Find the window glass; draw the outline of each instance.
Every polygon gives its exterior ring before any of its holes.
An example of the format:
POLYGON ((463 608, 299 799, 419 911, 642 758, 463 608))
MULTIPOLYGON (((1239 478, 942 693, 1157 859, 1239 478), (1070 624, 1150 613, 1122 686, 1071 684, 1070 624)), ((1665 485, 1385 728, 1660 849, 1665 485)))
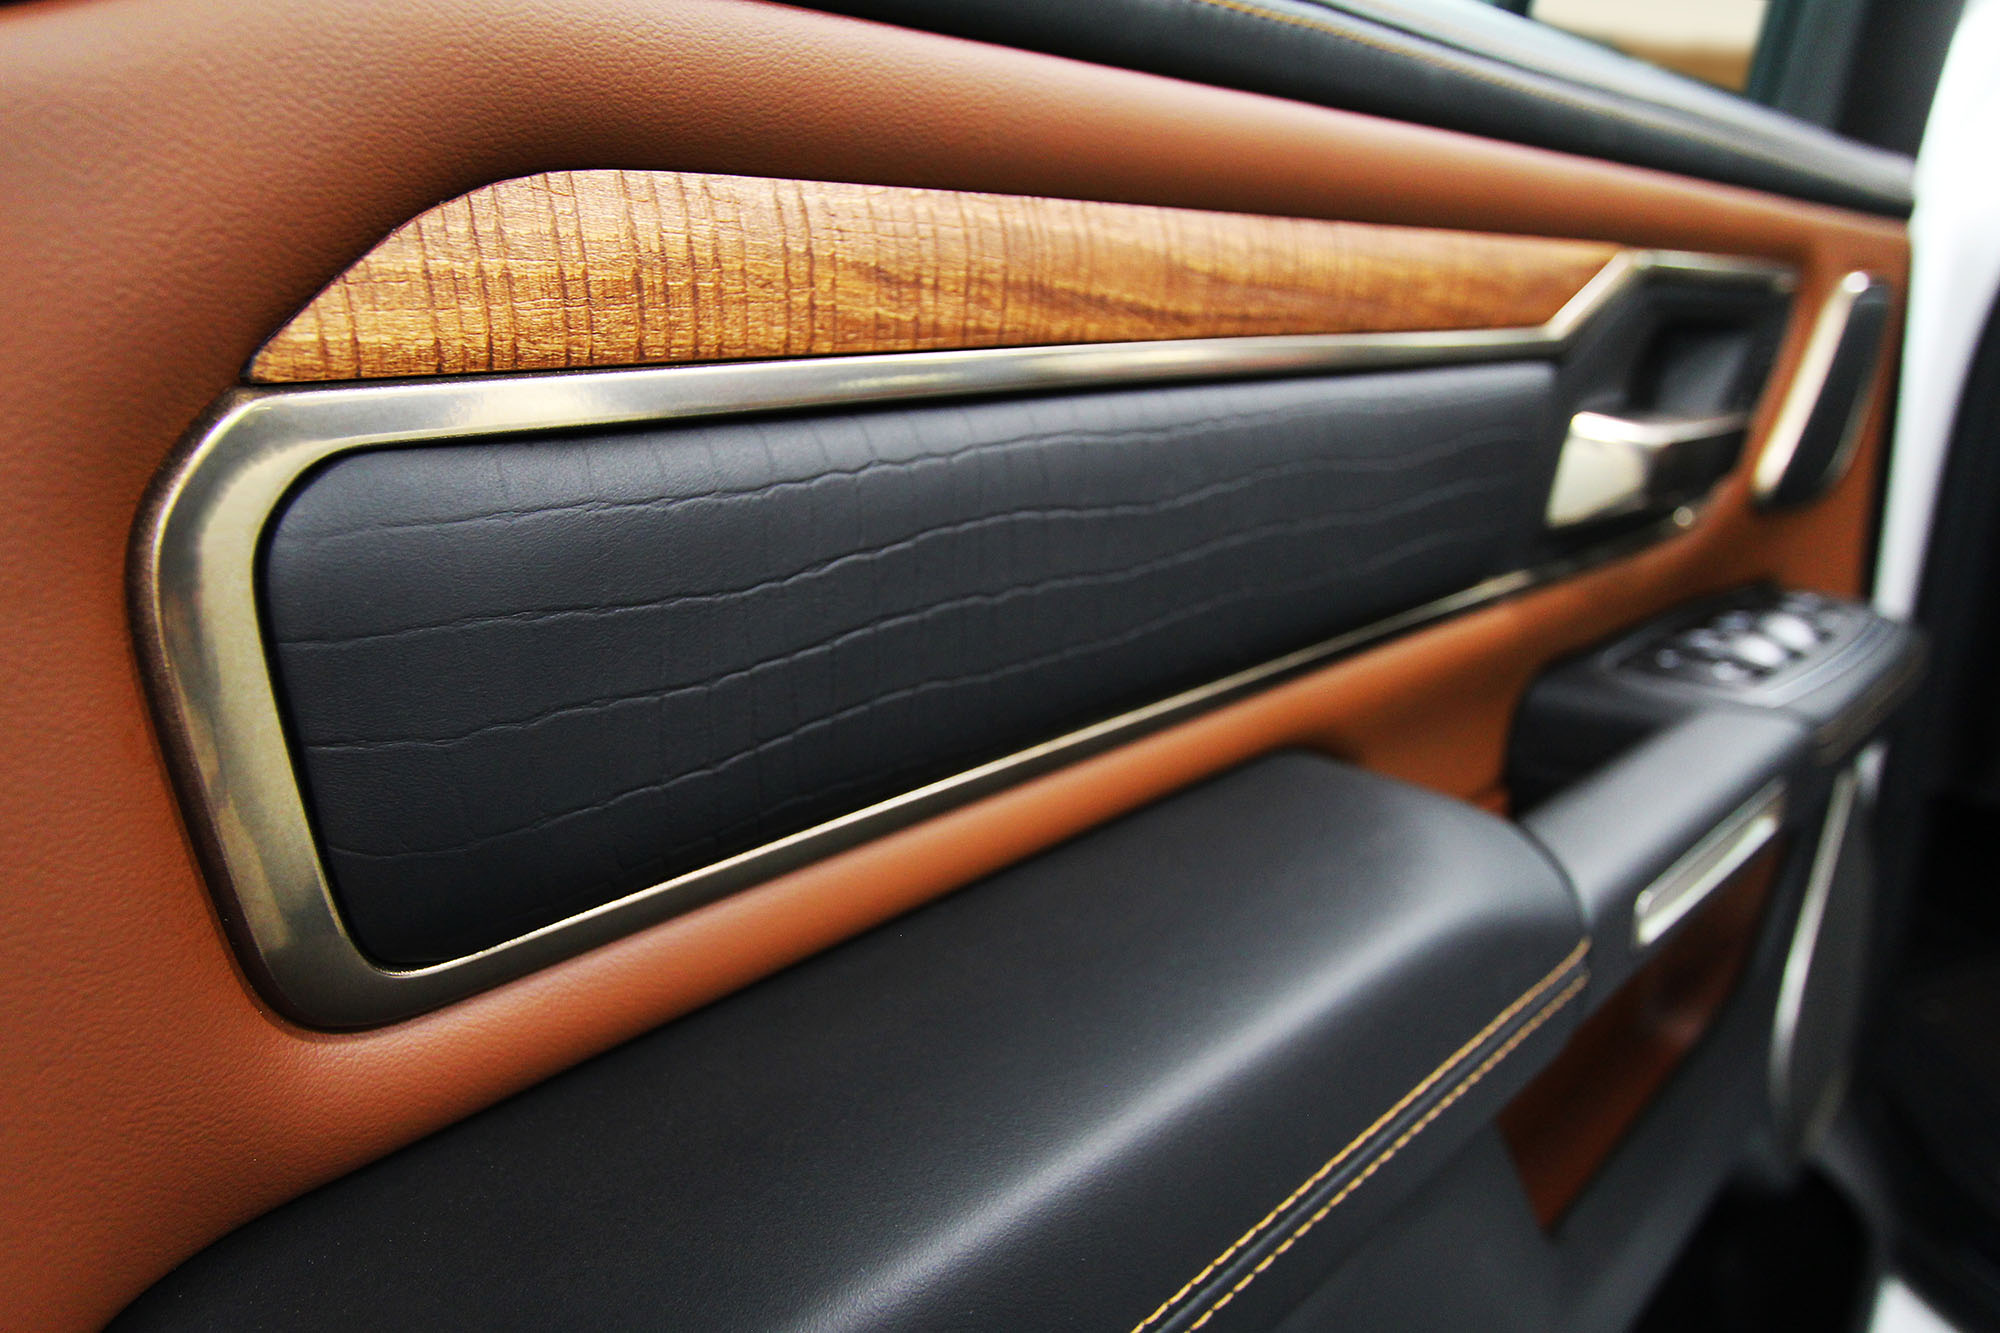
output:
POLYGON ((1530 0, 1528 17, 1615 48, 1622 53, 1738 93, 1745 89, 1769 0, 1530 0))

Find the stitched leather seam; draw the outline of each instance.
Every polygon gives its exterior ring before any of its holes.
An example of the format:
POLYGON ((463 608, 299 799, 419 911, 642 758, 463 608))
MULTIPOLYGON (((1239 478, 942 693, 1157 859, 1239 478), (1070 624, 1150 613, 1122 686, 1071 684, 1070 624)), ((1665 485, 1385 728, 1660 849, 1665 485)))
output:
POLYGON ((1589 982, 1587 972, 1575 978, 1529 1022, 1525 1024, 1415 1124, 1403 1132, 1389 1148, 1372 1160, 1369 1164, 1216 1301, 1186 1332, 1195 1333, 1352 1193, 1450 1107, 1578 993, 1589 982))
POLYGON ((1285 1198, 1134 1328, 1131 1333, 1141 1333, 1166 1315, 1207 1278, 1275 1223, 1281 1215, 1411 1104, 1444 1078, 1497 1030, 1532 1003, 1589 952, 1589 940, 1581 940, 1562 961, 1490 1021, 1306 1179, 1285 1198))

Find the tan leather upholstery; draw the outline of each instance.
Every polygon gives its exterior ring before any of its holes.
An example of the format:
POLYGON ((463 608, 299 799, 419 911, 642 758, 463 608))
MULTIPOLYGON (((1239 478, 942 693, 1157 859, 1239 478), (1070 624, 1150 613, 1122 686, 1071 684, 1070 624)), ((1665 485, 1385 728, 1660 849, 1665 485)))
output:
POLYGON ((1906 255, 1900 227, 1724 187, 741 0, 588 0, 537 8, 474 0, 386 5, 348 0, 76 0, 0 10, 0 497, 0 1126, 0 1284, 14 1329, 89 1327, 207 1240, 279 1201, 839 938, 1180 784, 1272 746, 1304 741, 1452 792, 1491 795, 1511 705, 1539 663, 1628 619, 1712 585, 1759 573, 1839 591, 1856 587, 1875 467, 1875 434, 1846 485, 1810 511, 1754 518, 1740 477, 1697 531, 1639 559, 1420 635, 425 1018, 360 1036, 303 1033, 265 1012, 237 974, 186 841, 152 735, 120 588, 132 515, 161 458, 259 345, 329 279, 405 219, 474 185, 551 168, 630 166, 928 185, 1563 235, 1774 256, 1803 264, 1808 303, 1847 267, 1873 266, 1900 283, 1906 255))

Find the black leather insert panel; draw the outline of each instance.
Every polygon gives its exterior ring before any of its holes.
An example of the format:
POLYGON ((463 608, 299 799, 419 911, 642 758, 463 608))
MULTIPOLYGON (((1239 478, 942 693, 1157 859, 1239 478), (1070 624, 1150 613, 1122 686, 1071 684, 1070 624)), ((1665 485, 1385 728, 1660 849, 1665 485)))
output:
POLYGON ((1568 887, 1517 828, 1471 807, 1313 756, 1277 755, 1083 837, 681 1020, 245 1226, 167 1278, 116 1325, 121 1329, 590 1328, 885 1330, 1227 1329, 1271 1326, 1473 1134, 1558 1048, 1579 1012, 1581 922, 1568 887))
POLYGON ((264 570, 269 637, 310 806, 342 907, 362 948, 392 964, 432 961, 466 953, 1005 753, 1460 588, 1520 562, 1538 528, 1559 435, 1550 367, 1539 363, 1107 392, 353 453, 311 475, 272 526, 264 570))

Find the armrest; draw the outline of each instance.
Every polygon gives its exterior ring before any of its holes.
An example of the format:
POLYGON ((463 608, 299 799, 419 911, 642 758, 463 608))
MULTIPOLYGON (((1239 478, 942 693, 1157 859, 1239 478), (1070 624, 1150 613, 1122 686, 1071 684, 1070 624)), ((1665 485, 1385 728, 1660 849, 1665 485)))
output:
POLYGON ((1789 780, 1807 753, 1808 733, 1801 721, 1784 715, 1729 709, 1693 715, 1631 749, 1616 761, 1529 812, 1521 821, 1560 868, 1576 892, 1592 939, 1592 996, 1612 992, 1701 900, 1770 841, 1782 825, 1789 780))
POLYGON ((1518 717, 1510 755, 1510 782, 1527 830, 1539 840, 1576 888, 1593 939, 1593 994, 1608 995, 1714 889, 1781 830, 1788 812, 1809 819, 1824 798, 1831 772, 1882 726, 1922 673, 1923 643, 1919 633, 1854 604, 1814 593, 1750 587, 1692 603, 1555 668, 1531 688, 1518 717))
POLYGON ((1473 1136, 1564 1039, 1586 974, 1575 902, 1556 872, 1516 827, 1464 804, 1313 756, 1267 758, 981 883, 651 1035, 252 1224, 192 1261, 127 1313, 125 1328, 571 1325, 845 1329, 1237 1326, 1288 1310, 1382 1215, 1473 1136), (452 1226, 441 1227, 410 1199, 460 1201, 452 1226))

